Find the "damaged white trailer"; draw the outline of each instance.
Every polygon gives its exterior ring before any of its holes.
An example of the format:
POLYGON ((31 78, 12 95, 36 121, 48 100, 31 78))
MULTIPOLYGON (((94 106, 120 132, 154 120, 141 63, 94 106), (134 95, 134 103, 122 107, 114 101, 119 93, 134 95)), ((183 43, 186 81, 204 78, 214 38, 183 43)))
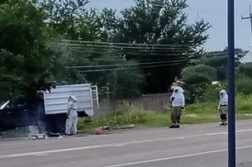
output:
POLYGON ((89 84, 80 84, 76 85, 68 85, 58 86, 54 89, 51 89, 51 92, 47 91, 43 93, 44 105, 45 114, 47 115, 58 114, 62 114, 67 112, 67 101, 69 96, 73 95, 77 97, 77 111, 82 115, 93 116, 94 114, 94 106, 95 104, 98 108, 99 106, 98 101, 98 97, 97 86, 92 86, 89 84), (93 97, 93 94, 95 94, 95 97, 93 97))
POLYGON ((91 84, 77 84, 73 85, 66 85, 58 86, 55 88, 50 90, 43 93, 44 109, 45 114, 48 119, 46 119, 50 122, 52 131, 63 131, 65 123, 65 118, 67 111, 67 101, 69 97, 69 96, 73 95, 77 97, 77 111, 79 116, 82 117, 89 117, 89 118, 94 115, 94 110, 99 108, 99 106, 98 91, 97 86, 91 86, 91 84))

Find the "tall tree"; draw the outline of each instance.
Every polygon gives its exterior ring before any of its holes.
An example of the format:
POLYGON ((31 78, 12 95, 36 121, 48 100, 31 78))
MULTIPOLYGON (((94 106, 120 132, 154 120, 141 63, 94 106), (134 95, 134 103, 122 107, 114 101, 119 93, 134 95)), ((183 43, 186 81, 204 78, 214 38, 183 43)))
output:
POLYGON ((162 92, 167 90, 167 87, 174 77, 179 74, 183 66, 193 57, 196 52, 200 50, 200 46, 206 41, 208 37, 205 33, 208 28, 210 27, 209 24, 202 20, 192 24, 187 24, 187 17, 183 10, 187 7, 186 0, 135 0, 136 6, 126 9, 122 13, 123 17, 120 21, 120 29, 115 40, 119 42, 131 43, 130 47, 125 47, 124 49, 128 59, 133 59, 139 62, 168 62, 168 63, 158 66, 144 70, 146 74, 147 84, 146 92, 162 92), (140 43, 145 45, 136 45, 140 43))
MULTIPOLYGON (((114 10, 104 8, 100 14, 94 9, 87 10, 86 5, 88 1, 84 1, 72 0, 65 0, 63 1, 42 1, 41 7, 46 10, 47 16, 48 17, 47 22, 53 33, 62 38, 60 40, 56 39, 51 45, 51 50, 53 54, 53 73, 57 84, 72 84, 77 83, 90 82, 99 86, 100 94, 102 97, 109 95, 110 98, 127 98, 139 95, 139 87, 143 81, 141 73, 137 70, 133 73, 128 72, 128 68, 134 66, 132 61, 128 62, 124 57, 122 51, 113 48, 113 44, 105 43, 113 40, 119 28, 119 22, 114 10), (138 80, 131 79, 133 78, 138 78, 138 80), (80 67, 82 68, 76 68, 76 66, 80 67)), ((135 67, 138 64, 134 64, 135 67)))
POLYGON ((77 32, 76 27, 77 22, 80 17, 87 14, 87 9, 86 11, 85 7, 88 2, 88 0, 42 0, 44 1, 40 2, 40 7, 42 7, 43 8, 47 15, 47 21, 49 25, 52 29, 52 33, 55 34, 62 35, 63 37, 73 39, 73 38, 77 39, 76 32, 77 32))
POLYGON ((36 7, 35 2, 30 0, 19 0, 17 1, 7 1, 0 5, 0 47, 1 51, 0 53, 1 57, 0 62, 1 66, 0 71, 0 90, 2 98, 8 98, 8 96, 17 97, 19 96, 34 97, 38 90, 44 90, 50 88, 50 81, 49 83, 50 75, 49 70, 51 66, 50 62, 51 58, 47 51, 46 40, 47 42, 46 27, 43 21, 44 19, 44 13, 36 7))

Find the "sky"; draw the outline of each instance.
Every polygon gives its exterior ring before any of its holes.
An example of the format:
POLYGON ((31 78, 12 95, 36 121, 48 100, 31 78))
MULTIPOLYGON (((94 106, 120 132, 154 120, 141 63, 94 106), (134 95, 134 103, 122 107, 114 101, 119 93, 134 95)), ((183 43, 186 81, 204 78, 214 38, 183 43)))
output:
MULTIPOLYGON (((209 38, 204 47, 207 51, 222 50, 227 46, 227 0, 187 0, 189 7, 185 11, 188 16, 188 23, 194 23, 199 20, 203 19, 211 24, 211 28, 206 33, 209 34, 209 38)), ((250 20, 242 20, 240 16, 249 16, 249 5, 252 5, 252 0, 235 0, 235 47, 250 51, 246 58, 242 61, 252 61, 252 37, 250 24, 250 20)), ((135 4, 133 0, 90 0, 89 6, 94 8, 101 9, 105 7, 116 9, 118 12, 135 4)))

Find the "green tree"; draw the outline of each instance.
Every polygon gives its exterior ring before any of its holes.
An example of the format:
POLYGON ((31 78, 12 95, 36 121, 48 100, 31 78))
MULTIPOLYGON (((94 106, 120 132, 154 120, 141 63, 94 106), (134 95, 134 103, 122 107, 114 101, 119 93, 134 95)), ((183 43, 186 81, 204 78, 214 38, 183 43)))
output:
POLYGON ((120 29, 114 41, 129 43, 132 45, 123 48, 127 58, 136 60, 141 63, 144 62, 170 62, 154 68, 147 68, 143 71, 146 75, 147 85, 145 92, 162 92, 167 90, 167 86, 173 81, 174 76, 178 75, 181 70, 200 49, 200 45, 206 41, 208 37, 205 33, 208 28, 210 27, 209 24, 202 20, 192 24, 187 24, 187 17, 183 10, 187 7, 186 0, 135 0, 136 6, 126 9, 122 13, 123 17, 120 21, 120 29), (144 45, 136 45, 140 43, 144 45))
POLYGON ((130 66, 133 66, 131 60, 130 62, 125 59, 120 49, 114 49, 112 44, 103 44, 103 42, 113 41, 118 30, 119 21, 115 14, 115 11, 110 9, 105 9, 99 14, 95 9, 87 10, 85 6, 87 2, 83 3, 77 3, 80 1, 73 0, 63 1, 44 1, 41 5, 46 11, 48 18, 48 25, 61 39, 53 41, 51 45, 51 50, 53 54, 53 72, 55 80, 57 84, 68 84, 90 82, 99 86, 100 95, 104 97, 117 98, 127 98, 139 95, 139 91, 140 83, 143 83, 143 77, 141 77, 141 73, 136 70, 132 73, 127 70, 130 66), (71 4, 69 8, 68 5, 64 5, 66 3, 71 4))
POLYGON ((198 65, 196 66, 190 66, 183 69, 181 74, 184 81, 189 84, 204 83, 211 83, 211 82, 216 80, 217 78, 217 76, 216 69, 212 67, 204 65, 198 65))
POLYGON ((187 97, 189 102, 193 102, 198 101, 196 100, 202 101, 206 100, 206 95, 210 95, 208 94, 211 93, 211 89, 215 92, 217 91, 214 91, 215 88, 211 86, 211 82, 216 80, 217 78, 217 72, 215 68, 209 66, 203 65, 199 65, 195 66, 190 66, 183 69, 181 75, 184 82, 186 83, 187 97))
POLYGON ((120 20, 116 15, 116 11, 114 10, 105 8, 105 10, 104 8, 99 16, 100 24, 102 25, 101 30, 101 41, 110 42, 114 42, 116 38, 118 33, 119 33, 120 24, 120 20))
POLYGON ((239 65, 238 71, 236 79, 237 85, 236 83, 237 87, 237 91, 240 93, 247 94, 251 94, 252 92, 252 84, 251 86, 252 78, 252 62, 248 62, 250 63, 244 63, 239 65))
POLYGON ((38 90, 50 89, 50 75, 49 70, 51 66, 50 62, 51 58, 48 52, 46 43, 47 41, 46 26, 43 21, 44 21, 44 12, 37 8, 34 1, 18 0, 20 1, 7 1, 0 5, 0 50, 1 48, 0 57, 1 55, 0 64, 1 64, 0 85, 1 98, 20 97, 18 96, 34 97, 38 90))
POLYGON ((78 32, 77 27, 79 20, 82 16, 86 16, 88 13, 85 7, 88 2, 88 0, 43 0, 43 1, 39 3, 40 7, 44 10, 47 15, 47 20, 46 20, 48 24, 52 29, 52 34, 57 34, 63 36, 64 38, 71 39, 78 39, 78 34, 75 33, 78 32))
POLYGON ((247 63, 241 64, 240 64, 238 72, 238 75, 244 75, 248 77, 252 78, 252 62, 247 63))
POLYGON ((143 76, 138 69, 138 64, 135 62, 126 60, 120 52, 113 50, 109 50, 106 48, 100 49, 101 52, 97 51, 97 49, 80 52, 80 50, 76 55, 75 61, 69 68, 72 70, 77 70, 77 73, 84 75, 87 81, 92 83, 98 85, 100 92, 101 97, 108 97, 114 99, 119 99, 135 97, 141 95, 141 88, 144 82, 143 76), (83 58, 85 60, 79 60, 83 58))
MULTIPOLYGON (((201 56, 201 63, 202 63, 215 68, 217 71, 217 79, 220 80, 226 80, 227 78, 227 70, 228 56, 228 52, 227 48, 222 51, 214 51, 206 53, 202 58, 201 56)), ((248 52, 248 51, 240 49, 241 48, 236 48, 235 51, 235 66, 238 67, 241 62, 242 58, 244 58, 248 52)))
POLYGON ((82 64, 86 66, 87 60, 83 54, 79 51, 75 52, 78 47, 69 46, 72 41, 83 40, 91 40, 89 41, 98 40, 100 32, 99 30, 101 26, 99 22, 98 15, 94 9, 89 11, 86 7, 88 0, 63 0, 61 1, 45 0, 39 3, 39 7, 45 11, 46 15, 46 23, 50 29, 50 33, 52 40, 50 43, 50 51, 53 55, 52 64, 53 62, 52 72, 56 84, 73 84, 86 82, 85 75, 78 72, 78 70, 65 68, 68 66, 78 65, 82 64), (64 40, 69 40, 67 41, 61 42, 64 40))

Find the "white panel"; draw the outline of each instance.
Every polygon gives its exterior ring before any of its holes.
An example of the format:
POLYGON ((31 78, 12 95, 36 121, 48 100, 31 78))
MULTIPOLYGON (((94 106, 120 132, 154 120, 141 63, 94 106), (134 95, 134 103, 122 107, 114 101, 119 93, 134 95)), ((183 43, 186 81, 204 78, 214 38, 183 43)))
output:
POLYGON ((66 113, 67 111, 67 102, 69 95, 73 95, 77 97, 77 110, 80 111, 85 111, 89 116, 93 115, 93 106, 92 102, 91 85, 89 84, 80 84, 78 85, 69 85, 57 86, 56 89, 53 89, 49 92, 44 92, 44 98, 45 114, 55 114, 66 113))

